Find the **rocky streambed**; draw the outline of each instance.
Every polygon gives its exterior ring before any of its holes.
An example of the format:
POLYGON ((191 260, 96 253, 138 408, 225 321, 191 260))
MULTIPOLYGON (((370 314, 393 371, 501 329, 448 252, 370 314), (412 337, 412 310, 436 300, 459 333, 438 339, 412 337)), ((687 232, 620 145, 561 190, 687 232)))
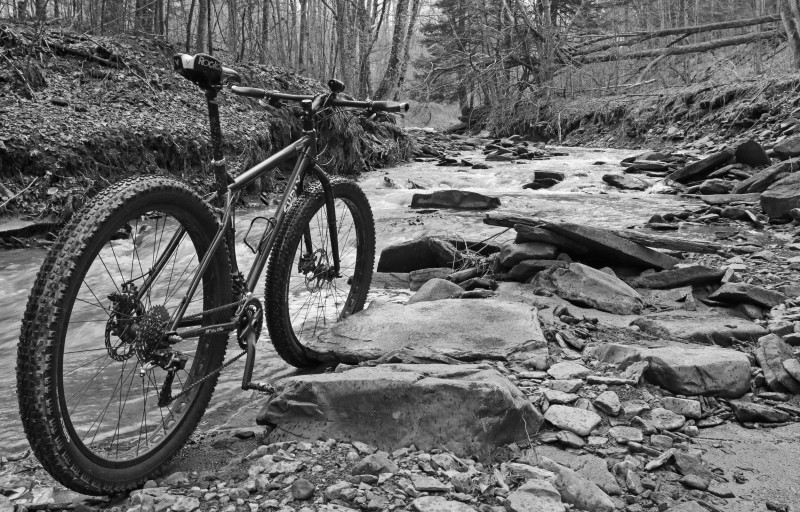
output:
MULTIPOLYGON (((330 370, 312 375, 291 375, 283 369, 275 396, 248 402, 259 409, 258 422, 199 433, 163 475, 128 495, 97 500, 61 490, 23 450, 6 454, 0 474, 0 507, 160 510, 299 510, 532 511, 536 510, 719 511, 794 510, 800 503, 800 402, 800 367, 795 352, 800 343, 799 241, 790 207, 783 215, 771 215, 758 192, 731 193, 733 187, 765 171, 736 161, 736 149, 684 182, 666 177, 705 160, 677 154, 582 153, 582 159, 516 139, 498 141, 424 136, 414 164, 367 176, 362 182, 376 211, 380 257, 367 310, 331 328, 313 346, 330 370), (643 179, 645 191, 618 192, 609 174, 643 179), (734 183, 709 194, 709 178, 734 183)), ((791 175, 782 162, 775 183, 791 175)))

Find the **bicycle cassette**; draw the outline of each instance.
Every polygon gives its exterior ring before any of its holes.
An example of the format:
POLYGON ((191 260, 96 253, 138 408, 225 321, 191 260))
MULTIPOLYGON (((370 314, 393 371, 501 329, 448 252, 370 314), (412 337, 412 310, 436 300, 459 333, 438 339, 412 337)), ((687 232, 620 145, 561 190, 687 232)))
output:
POLYGON ((245 303, 237 320, 237 339, 240 346, 243 350, 246 350, 250 341, 255 344, 259 338, 263 323, 263 307, 260 301, 256 297, 251 297, 245 303))

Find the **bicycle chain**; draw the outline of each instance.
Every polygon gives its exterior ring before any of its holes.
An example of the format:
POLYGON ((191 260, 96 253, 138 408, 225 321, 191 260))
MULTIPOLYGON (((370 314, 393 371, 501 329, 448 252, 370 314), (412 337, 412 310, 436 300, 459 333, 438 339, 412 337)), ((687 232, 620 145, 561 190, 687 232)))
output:
POLYGON ((207 374, 187 387, 175 396, 170 399, 169 404, 173 403, 176 400, 188 394, 192 390, 197 387, 210 378, 221 373, 222 370, 236 361, 245 355, 247 351, 242 351, 241 353, 225 362, 217 369, 207 374))

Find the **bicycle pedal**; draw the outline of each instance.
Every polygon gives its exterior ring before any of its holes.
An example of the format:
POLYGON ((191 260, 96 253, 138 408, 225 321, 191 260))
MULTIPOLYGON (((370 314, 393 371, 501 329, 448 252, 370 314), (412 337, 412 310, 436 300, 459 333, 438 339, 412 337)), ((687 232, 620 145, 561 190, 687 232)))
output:
POLYGON ((250 382, 247 386, 248 389, 254 390, 265 393, 274 394, 275 390, 274 386, 268 383, 258 382, 250 382))

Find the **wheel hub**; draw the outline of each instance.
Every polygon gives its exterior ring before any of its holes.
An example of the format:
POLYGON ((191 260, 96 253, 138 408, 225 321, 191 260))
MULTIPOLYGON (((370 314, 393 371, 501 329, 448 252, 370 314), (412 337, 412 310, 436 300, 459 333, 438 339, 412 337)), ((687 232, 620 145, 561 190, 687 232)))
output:
POLYGON ((170 318, 167 309, 161 305, 156 305, 151 308, 142 318, 138 325, 138 333, 135 344, 135 348, 141 361, 146 361, 151 359, 154 351, 160 348, 165 336, 168 323, 170 318))
POLYGON ((318 249, 312 253, 304 253, 300 260, 298 267, 299 272, 305 276, 305 284, 308 291, 313 293, 323 288, 326 284, 331 282, 338 276, 333 267, 330 263, 327 252, 322 249, 318 249))

